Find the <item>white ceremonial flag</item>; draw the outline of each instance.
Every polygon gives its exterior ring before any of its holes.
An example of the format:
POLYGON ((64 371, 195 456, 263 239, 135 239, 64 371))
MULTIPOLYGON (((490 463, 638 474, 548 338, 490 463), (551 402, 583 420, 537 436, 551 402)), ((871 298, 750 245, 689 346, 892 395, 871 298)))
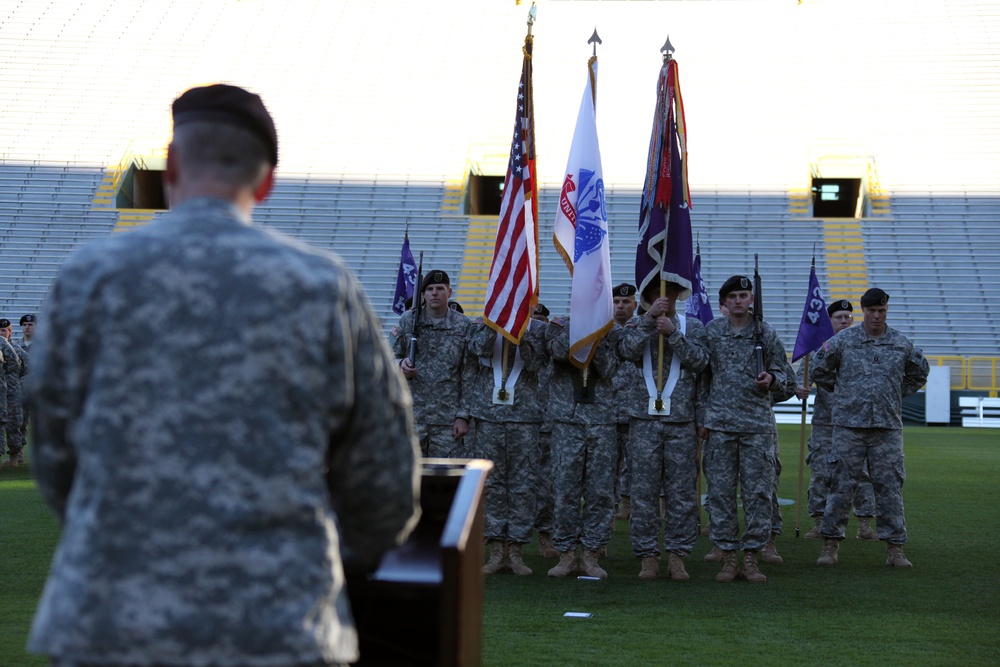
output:
POLYGON ((613 306, 607 217, 603 176, 596 125, 596 97, 597 57, 592 57, 588 63, 588 74, 559 200, 554 229, 554 242, 572 275, 572 288, 570 312, 571 363, 581 368, 588 365, 600 340, 613 327, 613 306))

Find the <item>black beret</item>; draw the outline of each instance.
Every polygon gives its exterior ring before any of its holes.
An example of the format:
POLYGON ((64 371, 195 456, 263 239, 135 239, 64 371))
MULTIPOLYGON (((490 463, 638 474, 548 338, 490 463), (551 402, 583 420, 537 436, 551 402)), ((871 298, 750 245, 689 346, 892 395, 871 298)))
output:
POLYGON ((827 309, 829 315, 831 316, 837 312, 844 311, 853 312, 853 305, 849 300, 841 299, 830 304, 827 309))
POLYGON ((879 288, 869 288, 861 298, 861 305, 863 308, 878 305, 884 305, 888 303, 889 295, 879 288))
POLYGON ((11 321, 5 318, 1 318, 3 319, 0 319, 0 328, 6 328, 10 326, 11 326, 11 321))
POLYGON ((637 290, 636 286, 626 283, 621 283, 613 288, 613 297, 624 297, 633 296, 636 294, 637 290))
POLYGON ((541 303, 537 303, 533 313, 538 314, 544 317, 548 317, 550 313, 549 309, 545 305, 541 303))
POLYGON ((27 323, 35 323, 37 320, 36 315, 32 314, 26 314, 21 317, 18 323, 22 326, 27 323))
POLYGON ((725 298, 728 293, 735 291, 753 291, 753 282, 745 276, 736 275, 731 277, 725 281, 719 291, 720 300, 725 298))
POLYGON ((464 310, 460 303, 453 300, 449 300, 448 304, 449 308, 458 312, 464 314, 464 310))
POLYGON ((273 120, 259 96, 239 87, 221 84, 207 86, 189 89, 173 102, 172 109, 174 126, 196 121, 209 121, 226 123, 238 126, 251 132, 263 142, 268 151, 271 165, 278 165, 278 146, 276 129, 273 120))
POLYGON ((448 275, 445 271, 439 270, 432 270, 427 273, 421 283, 421 290, 425 289, 429 286, 437 284, 442 284, 450 287, 450 280, 448 275))

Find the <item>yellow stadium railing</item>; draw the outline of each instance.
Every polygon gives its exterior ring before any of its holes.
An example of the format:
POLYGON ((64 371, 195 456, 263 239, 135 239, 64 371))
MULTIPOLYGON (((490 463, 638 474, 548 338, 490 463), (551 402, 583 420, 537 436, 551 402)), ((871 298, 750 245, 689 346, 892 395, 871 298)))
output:
POLYGON ((997 397, 999 391, 997 374, 999 357, 971 356, 967 360, 966 388, 971 390, 988 391, 991 397, 997 397))

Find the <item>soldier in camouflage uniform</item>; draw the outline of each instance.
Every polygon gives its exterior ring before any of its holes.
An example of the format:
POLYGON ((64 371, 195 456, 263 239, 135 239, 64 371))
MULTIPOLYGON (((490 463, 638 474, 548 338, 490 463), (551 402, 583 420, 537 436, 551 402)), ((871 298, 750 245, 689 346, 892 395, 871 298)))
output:
MULTIPOLYGON (((808 513, 814 520, 814 526, 803 536, 807 539, 822 540, 820 530, 826 503, 833 477, 833 467, 829 461, 833 446, 832 437, 831 409, 832 399, 830 392, 817 387, 813 411, 806 463, 810 467, 811 477, 808 492, 808 513)), ((878 541, 877 536, 871 524, 875 511, 874 491, 865 465, 862 470, 862 475, 854 501, 854 513, 858 519, 857 540, 878 541)), ((827 308, 835 334, 853 325, 853 306, 849 300, 838 300, 827 308)), ((805 363, 797 371, 798 387, 795 394, 802 400, 806 400, 811 393, 804 376, 805 363)), ((815 351, 808 358, 810 368, 815 366, 815 351)), ((814 384, 810 376, 808 385, 814 384)))
POLYGON ((553 421, 552 448, 552 465, 554 477, 554 544, 561 561, 547 573, 551 577, 566 577, 577 571, 576 550, 581 543, 584 549, 579 568, 583 575, 605 578, 607 573, 598 563, 600 552, 609 542, 614 510, 613 506, 616 423, 612 379, 620 363, 616 352, 617 336, 614 330, 595 343, 596 351, 585 373, 570 362, 569 318, 552 318, 546 332, 546 343, 553 360, 553 373, 550 385, 548 413, 553 421))
POLYGON ((168 151, 166 177, 172 211, 143 228, 96 242, 67 259, 53 284, 41 321, 26 392, 33 405, 34 467, 39 490, 63 523, 62 535, 34 621, 29 646, 62 667, 343 665, 358 660, 358 642, 344 585, 344 565, 366 568, 406 534, 417 518, 417 448, 408 393, 359 282, 338 257, 251 224, 251 210, 271 189, 277 157, 276 132, 259 97, 239 88, 219 85, 189 90, 173 103, 174 137, 168 151))
MULTIPOLYGON (((539 432, 538 445, 538 457, 535 530, 538 534, 539 555, 546 558, 559 558, 559 553, 555 550, 552 537, 553 525, 553 485, 551 461, 552 421, 547 415, 548 397, 553 365, 550 357, 545 365, 539 370, 537 395, 543 419, 539 432)), ((539 302, 531 319, 548 324, 550 310, 539 302)))
POLYGON ((715 577, 720 582, 732 582, 741 574, 735 550, 743 550, 742 576, 752 582, 763 583, 768 580, 758 567, 757 554, 769 543, 772 526, 772 495, 774 486, 777 433, 772 404, 780 396, 790 396, 794 391, 795 377, 777 333, 767 322, 762 323, 763 371, 758 373, 755 353, 756 327, 749 308, 753 302, 752 281, 743 276, 733 276, 724 283, 719 293, 729 311, 728 317, 715 319, 705 327, 711 365, 702 375, 700 381, 706 383, 708 394, 700 436, 705 440, 703 461, 708 490, 711 541, 722 553, 723 570, 715 577), (742 496, 746 526, 742 538, 738 536, 737 488, 742 496))
POLYGON ((390 333, 390 342, 393 352, 413 395, 414 415, 419 434, 421 452, 424 457, 441 458, 468 458, 469 453, 465 447, 464 439, 469 430, 469 411, 463 393, 463 385, 466 363, 466 336, 470 319, 447 305, 452 293, 449 276, 445 271, 433 270, 428 272, 421 283, 424 306, 420 315, 421 321, 416 325, 417 351, 414 365, 409 361, 409 344, 414 331, 415 309, 405 312, 390 333))
MULTIPOLYGON (((35 314, 26 314, 21 317, 19 322, 22 333, 13 342, 21 348, 30 356, 31 346, 33 342, 35 329, 37 318, 35 314)), ((27 444, 27 427, 30 416, 30 411, 27 406, 22 404, 22 411, 20 431, 21 442, 27 444)), ((26 372, 30 369, 25 369, 25 374, 26 372)))
POLYGON ((523 545, 530 541, 536 513, 539 431, 542 419, 542 411, 537 398, 537 372, 548 364, 548 354, 545 348, 545 324, 532 320, 519 345, 515 346, 498 336, 497 332, 478 318, 469 328, 468 351, 473 372, 466 388, 470 409, 476 425, 475 457, 493 461, 494 467, 486 482, 485 517, 485 535, 489 552, 489 560, 482 570, 488 575, 509 567, 516 575, 529 575, 533 572, 523 561, 523 545))
POLYGON ((0 359, 2 359, 3 385, 0 389, 2 393, 3 416, 2 431, 0 435, 0 458, 3 454, 4 444, 9 457, 4 465, 16 468, 24 462, 23 449, 24 442, 20 435, 21 402, 20 397, 20 384, 23 371, 22 355, 3 333, 11 327, 8 319, 0 319, 0 359))
POLYGON ((827 341, 817 353, 813 378, 818 387, 832 392, 833 453, 834 478, 821 525, 824 546, 817 565, 836 565, 840 542, 844 537, 851 506, 866 461, 874 490, 878 538, 887 542, 887 566, 912 568, 902 549, 906 539, 902 488, 905 478, 902 425, 902 399, 917 392, 926 382, 930 366, 921 351, 904 335, 886 325, 889 297, 882 289, 872 288, 863 295, 861 301, 864 316, 862 326, 846 329, 827 341))
POLYGON ((24 463, 24 438, 21 434, 21 380, 28 371, 28 353, 19 345, 10 339, 14 332, 9 321, 6 317, 0 320, 0 338, 3 338, 3 352, 5 365, 10 364, 12 370, 5 369, 5 399, 7 403, 7 421, 3 426, 4 433, 7 437, 7 448, 10 458, 7 463, 10 467, 15 468, 24 463), (13 366, 18 367, 14 371, 13 366))
MULTIPOLYGON (((617 510, 613 518, 620 520, 629 520, 631 513, 630 489, 631 481, 629 470, 627 447, 629 439, 629 401, 634 387, 641 382, 636 366, 631 363, 622 363, 615 374, 613 381, 617 420, 617 456, 615 482, 615 498, 617 510)), ((634 316, 637 307, 635 286, 627 283, 622 283, 613 288, 614 321, 617 326, 622 327, 634 316)))
POLYGON ((668 573, 672 580, 688 580, 683 560, 688 557, 697 539, 698 504, 697 489, 698 470, 696 409, 697 399, 696 374, 704 370, 709 359, 704 326, 697 318, 688 318, 676 310, 676 301, 690 291, 675 283, 667 283, 666 297, 659 297, 660 282, 652 281, 642 296, 646 314, 631 319, 625 327, 618 345, 619 355, 630 364, 643 369, 628 401, 630 420, 629 460, 632 464, 632 510, 630 533, 633 552, 642 562, 639 579, 656 579, 659 573, 660 495, 665 494, 663 529, 664 550, 668 553, 668 573), (659 358, 659 339, 663 336, 663 376, 662 397, 669 401, 657 415, 651 401, 657 398, 659 358))

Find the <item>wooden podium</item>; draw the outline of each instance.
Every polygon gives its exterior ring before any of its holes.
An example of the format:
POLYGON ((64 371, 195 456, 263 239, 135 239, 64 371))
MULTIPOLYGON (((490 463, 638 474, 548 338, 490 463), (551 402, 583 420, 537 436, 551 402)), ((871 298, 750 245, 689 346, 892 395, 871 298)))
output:
POLYGON ((494 465, 487 460, 423 459, 421 463, 421 519, 407 541, 384 555, 375 572, 348 578, 347 587, 360 640, 360 667, 378 667, 392 665, 476 666, 481 664, 484 508, 485 479, 494 465))

